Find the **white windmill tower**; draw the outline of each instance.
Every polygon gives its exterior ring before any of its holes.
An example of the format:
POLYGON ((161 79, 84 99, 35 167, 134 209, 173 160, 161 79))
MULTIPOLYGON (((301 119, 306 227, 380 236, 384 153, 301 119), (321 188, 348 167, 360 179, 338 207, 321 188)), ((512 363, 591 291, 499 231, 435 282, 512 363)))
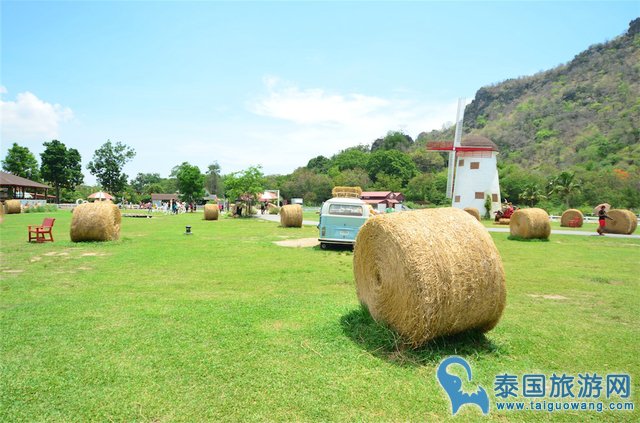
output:
POLYGON ((447 197, 452 199, 452 206, 458 208, 472 207, 477 209, 482 216, 485 212, 485 200, 488 195, 491 200, 491 214, 501 209, 501 204, 497 160, 498 148, 490 139, 477 135, 470 135, 463 138, 462 131, 464 112, 464 100, 460 99, 458 103, 455 137, 453 142, 429 142, 426 149, 434 151, 449 151, 449 158, 447 186, 447 197))

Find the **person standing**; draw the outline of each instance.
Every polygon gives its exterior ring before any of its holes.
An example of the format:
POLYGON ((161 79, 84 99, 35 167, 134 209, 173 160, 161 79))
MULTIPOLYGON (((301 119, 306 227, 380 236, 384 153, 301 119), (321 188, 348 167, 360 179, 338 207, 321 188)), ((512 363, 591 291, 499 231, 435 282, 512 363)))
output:
POLYGON ((598 225, 597 232, 600 236, 604 236, 604 229, 606 225, 606 219, 614 220, 609 216, 607 215, 606 208, 603 204, 598 212, 598 225))

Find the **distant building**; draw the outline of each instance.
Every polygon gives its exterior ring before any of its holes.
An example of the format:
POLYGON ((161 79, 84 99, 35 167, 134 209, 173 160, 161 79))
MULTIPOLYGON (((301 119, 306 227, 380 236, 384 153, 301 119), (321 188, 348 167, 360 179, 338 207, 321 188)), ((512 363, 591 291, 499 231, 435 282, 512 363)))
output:
POLYGON ((360 198, 367 203, 372 205, 374 208, 378 208, 378 204, 383 204, 385 209, 389 207, 394 208, 396 204, 402 203, 405 198, 403 194, 399 192, 383 191, 374 191, 370 192, 364 191, 361 194, 360 198))
POLYGON ((2 171, 0 171, 0 200, 17 199, 21 200, 23 205, 30 203, 36 203, 49 200, 53 200, 57 197, 48 194, 48 191, 53 189, 50 186, 2 171))
POLYGON ((485 199, 488 194, 491 199, 491 214, 501 209, 501 203, 499 181, 497 166, 497 159, 498 149, 495 143, 487 138, 476 135, 470 135, 462 139, 461 146, 456 148, 456 165, 452 199, 452 206, 458 208, 474 207, 483 215, 486 211, 485 206, 485 199))
POLYGON ((162 194, 152 193, 151 196, 151 200, 154 206, 158 208, 162 207, 162 203, 164 202, 168 202, 171 200, 178 201, 178 195, 176 194, 162 194))

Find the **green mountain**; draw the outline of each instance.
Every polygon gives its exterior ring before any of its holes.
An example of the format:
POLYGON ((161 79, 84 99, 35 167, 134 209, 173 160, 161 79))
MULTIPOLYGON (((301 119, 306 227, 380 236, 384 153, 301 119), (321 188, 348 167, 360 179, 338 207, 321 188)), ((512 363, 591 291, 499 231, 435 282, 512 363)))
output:
MULTIPOLYGON (((640 207, 640 18, 631 21, 626 33, 608 42, 592 46, 569 62, 550 70, 480 88, 472 101, 465 109, 464 132, 482 135, 494 141, 500 149, 501 183, 505 195, 515 201, 523 201, 524 181, 527 177, 543 191, 563 172, 573 175, 578 188, 568 200, 575 206, 607 201, 618 207, 640 207)), ((419 144, 427 140, 453 139, 453 128, 421 134, 417 140, 419 144)))
MULTIPOLYGON (((498 160, 502 197, 519 205, 539 206, 557 214, 568 207, 580 207, 587 211, 597 204, 607 202, 618 208, 640 208, 640 17, 631 22, 627 32, 611 41, 592 46, 564 65, 531 76, 513 79, 479 89, 473 101, 465 108, 464 133, 482 135, 494 141, 500 149, 498 160)), ((401 132, 390 132, 370 145, 348 148, 330 157, 317 156, 290 175, 272 175, 268 180, 272 186, 281 186, 283 195, 318 203, 328 198, 332 185, 357 185, 366 190, 402 191, 410 202, 427 205, 450 204, 444 194, 446 182, 446 155, 426 150, 427 140, 453 140, 455 127, 420 134, 415 141, 401 132)))
MULTIPOLYGON (((578 165, 587 169, 610 166, 637 173, 640 164, 640 18, 631 22, 627 32, 611 41, 593 46, 578 55, 568 63, 532 76, 509 80, 479 89, 473 101, 465 109, 464 132, 473 132, 488 137, 499 146, 503 160, 508 163, 516 163, 530 169, 546 168, 563 169, 578 165)), ((439 134, 431 133, 429 138, 435 138, 439 134)))

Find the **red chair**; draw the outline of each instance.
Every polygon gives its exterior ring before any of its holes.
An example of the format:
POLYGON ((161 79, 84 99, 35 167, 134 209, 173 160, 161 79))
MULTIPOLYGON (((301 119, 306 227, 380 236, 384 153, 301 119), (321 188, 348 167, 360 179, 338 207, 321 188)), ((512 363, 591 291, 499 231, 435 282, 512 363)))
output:
POLYGON ((53 242, 54 240, 52 234, 52 228, 55 222, 55 218, 44 218, 42 225, 36 226, 28 226, 29 238, 29 242, 34 240, 39 243, 48 241, 53 242), (46 235, 49 235, 48 240, 46 235))

